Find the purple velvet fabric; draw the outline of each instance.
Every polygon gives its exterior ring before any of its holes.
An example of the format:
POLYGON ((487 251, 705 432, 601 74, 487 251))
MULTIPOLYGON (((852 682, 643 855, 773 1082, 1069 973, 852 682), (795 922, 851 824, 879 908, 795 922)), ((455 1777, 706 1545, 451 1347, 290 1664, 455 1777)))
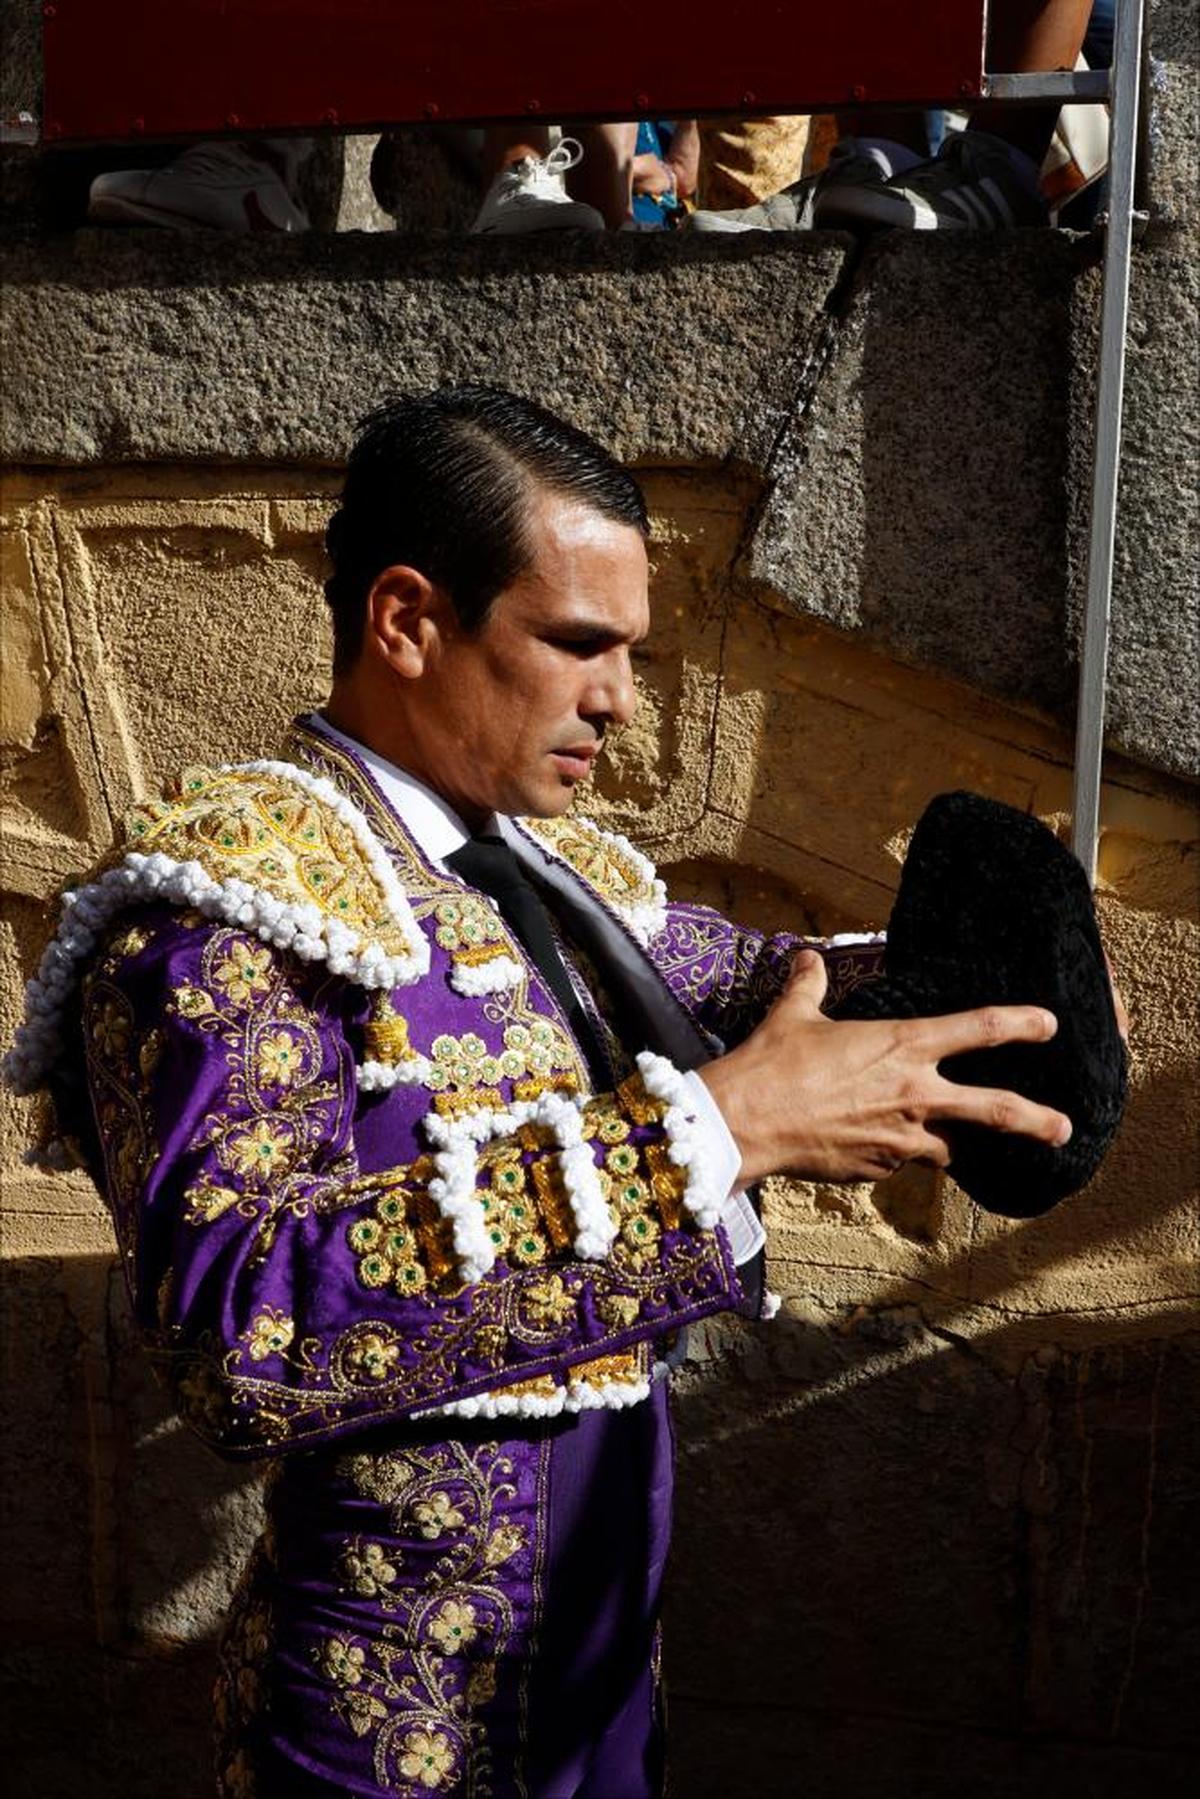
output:
MULTIPOLYGON (((591 1158, 630 1194, 619 1240, 602 1262, 578 1257, 550 1142, 529 1131, 482 1151, 475 1181, 497 1231, 498 1259, 484 1279, 460 1285, 448 1227, 431 1201, 437 1174, 422 1127, 433 1104, 490 1090, 502 1103, 544 1084, 587 1080, 559 1008, 532 967, 516 994, 466 997, 454 989, 437 907, 456 886, 422 860, 353 757, 329 761, 309 737, 301 753, 367 810, 396 864, 432 946, 429 976, 391 996, 432 1071, 427 1082, 363 1093, 354 1080, 370 1023, 368 996, 324 968, 269 949, 252 934, 157 904, 127 915, 92 964, 84 984, 80 1032, 109 1200, 140 1329, 187 1420, 224 1454, 277 1456, 266 1532, 232 1615, 221 1655, 219 1788, 223 1795, 468 1794, 478 1799, 648 1799, 660 1790, 662 1753, 653 1644, 670 1521, 671 1458, 664 1383, 631 1408, 480 1424, 420 1413, 598 1361, 617 1380, 641 1377, 686 1322, 742 1301, 724 1230, 698 1231, 680 1211, 662 1110, 633 1082, 589 1105, 582 1118, 591 1158)), ((797 940, 739 931, 701 907, 673 907, 649 954, 667 988, 709 1037, 736 1042, 778 992, 797 940)))

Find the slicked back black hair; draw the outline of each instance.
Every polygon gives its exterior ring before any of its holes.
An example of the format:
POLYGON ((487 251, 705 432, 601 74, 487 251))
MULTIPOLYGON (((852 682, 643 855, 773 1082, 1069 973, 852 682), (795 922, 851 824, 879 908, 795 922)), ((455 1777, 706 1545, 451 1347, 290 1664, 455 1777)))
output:
POLYGON ((334 569, 324 588, 333 618, 335 672, 351 667, 360 654, 368 593, 381 570, 394 565, 412 566, 447 593, 467 630, 481 626, 494 599, 529 565, 534 549, 529 530, 530 502, 539 486, 592 507, 605 516, 648 535, 646 504, 637 482, 598 442, 537 404, 496 387, 472 383, 390 400, 365 418, 349 458, 341 503, 326 532, 326 547, 334 569))

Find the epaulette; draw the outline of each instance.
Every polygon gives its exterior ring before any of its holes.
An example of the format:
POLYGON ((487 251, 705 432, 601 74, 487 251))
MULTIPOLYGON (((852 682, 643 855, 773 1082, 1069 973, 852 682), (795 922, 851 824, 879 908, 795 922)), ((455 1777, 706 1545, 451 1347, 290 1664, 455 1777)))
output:
POLYGON ((26 990, 25 1018, 2 1065, 5 1080, 16 1093, 31 1094, 45 1083, 63 1048, 61 1030, 65 1010, 86 962, 115 916, 138 903, 165 901, 253 931, 265 942, 308 961, 324 961, 332 972, 364 988, 387 991, 416 981, 428 972, 431 952, 391 863, 359 808, 328 780, 288 762, 258 761, 237 766, 188 768, 164 797, 135 806, 124 821, 123 838, 82 883, 63 893, 59 926, 26 990))

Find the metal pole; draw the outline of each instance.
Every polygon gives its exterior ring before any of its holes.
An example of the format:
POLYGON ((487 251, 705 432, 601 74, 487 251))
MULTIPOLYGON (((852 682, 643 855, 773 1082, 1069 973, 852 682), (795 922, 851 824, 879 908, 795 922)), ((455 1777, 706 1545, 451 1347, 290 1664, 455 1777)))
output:
POLYGON ((1118 0, 1112 76, 1108 217, 1105 236, 1086 597, 1083 627, 1076 738, 1072 846, 1093 884, 1096 871, 1112 577, 1129 284, 1144 0, 1118 0))

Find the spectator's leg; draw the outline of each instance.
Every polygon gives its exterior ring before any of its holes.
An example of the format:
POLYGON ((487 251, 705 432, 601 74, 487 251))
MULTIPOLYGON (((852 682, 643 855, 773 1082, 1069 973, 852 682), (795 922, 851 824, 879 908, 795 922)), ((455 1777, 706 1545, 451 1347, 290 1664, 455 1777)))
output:
POLYGON ((633 166, 637 134, 637 123, 625 123, 564 127, 583 146, 583 159, 568 173, 567 186, 573 198, 594 208, 602 217, 608 229, 619 230, 632 215, 633 166))
MULTIPOLYGON (((995 73, 1022 73, 1073 69, 1081 50, 1088 25, 1093 0, 997 0, 991 9, 987 65, 995 73)), ((1049 146, 1059 110, 1058 106, 1034 107, 991 105, 977 109, 970 119, 971 128, 990 133, 1026 155, 1039 168, 1049 146)))
POLYGON ((550 152, 550 131, 548 126, 523 124, 519 126, 502 125, 485 128, 484 135, 483 166, 485 190, 504 169, 525 158, 544 159, 550 152))

